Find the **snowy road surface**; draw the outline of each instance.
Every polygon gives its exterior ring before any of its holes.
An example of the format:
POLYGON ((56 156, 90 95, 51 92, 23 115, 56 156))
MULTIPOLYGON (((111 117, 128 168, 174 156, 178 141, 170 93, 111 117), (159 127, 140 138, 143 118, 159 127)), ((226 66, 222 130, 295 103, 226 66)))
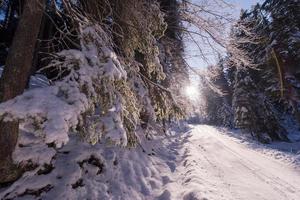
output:
POLYGON ((158 196, 158 200, 177 199, 191 200, 204 199, 209 199, 217 200, 222 199, 227 200, 231 199, 256 200, 300 200, 300 173, 296 167, 280 161, 252 149, 246 145, 225 134, 220 133, 216 128, 208 126, 203 125, 197 126, 188 133, 174 140, 175 142, 169 144, 169 149, 176 155, 176 159, 167 162, 171 172, 165 172, 166 183, 162 193, 158 196))

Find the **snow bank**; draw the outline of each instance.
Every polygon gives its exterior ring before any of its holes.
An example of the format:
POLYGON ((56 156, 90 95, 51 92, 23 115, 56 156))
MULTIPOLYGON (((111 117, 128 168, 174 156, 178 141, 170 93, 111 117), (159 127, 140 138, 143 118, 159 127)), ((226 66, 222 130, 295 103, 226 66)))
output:
POLYGON ((104 144, 99 144, 93 145, 83 142, 77 135, 71 135, 68 143, 58 150, 43 144, 40 138, 29 132, 23 132, 19 141, 18 147, 15 153, 15 160, 24 165, 30 163, 36 162, 40 164, 31 171, 26 172, 21 178, 9 187, 0 192, 0 199, 64 199, 68 200, 85 199, 98 199, 105 200, 132 199, 137 200, 152 199, 153 191, 160 190, 163 184, 163 180, 160 169, 163 167, 168 168, 166 164, 162 161, 160 157, 156 157, 154 151, 164 152, 168 151, 163 146, 159 138, 151 141, 146 140, 140 131, 140 136, 144 141, 142 147, 131 149, 113 146, 109 147, 104 144))
POLYGON ((295 166, 299 168, 300 164, 300 132, 294 129, 290 132, 288 136, 291 141, 292 142, 273 142, 269 144, 263 144, 259 142, 248 134, 241 132, 241 130, 232 130, 225 128, 217 128, 215 129, 220 131, 218 132, 220 133, 231 136, 231 140, 241 144, 246 145, 250 148, 267 156, 275 159, 288 165, 295 166))

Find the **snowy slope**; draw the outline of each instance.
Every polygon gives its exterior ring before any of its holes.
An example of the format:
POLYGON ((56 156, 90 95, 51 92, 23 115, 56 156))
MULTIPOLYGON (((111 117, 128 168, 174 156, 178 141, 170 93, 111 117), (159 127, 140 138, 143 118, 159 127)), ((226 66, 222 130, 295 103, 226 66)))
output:
POLYGON ((209 126, 191 126, 189 131, 170 132, 167 138, 157 135, 154 140, 142 141, 141 146, 135 149, 129 149, 118 147, 108 147, 103 144, 91 145, 84 143, 75 135, 71 135, 69 143, 59 150, 43 145, 31 133, 23 133, 20 141, 21 145, 15 153, 18 161, 31 159, 34 163, 38 163, 39 167, 27 173, 19 180, 9 187, 0 189, 0 199, 85 199, 96 200, 100 199, 127 200, 197 200, 208 199, 212 200, 247 199, 300 200, 300 171, 295 162, 292 154, 286 154, 290 159, 277 159, 273 155, 279 152, 266 146, 255 147, 248 142, 232 137, 227 131, 209 126))

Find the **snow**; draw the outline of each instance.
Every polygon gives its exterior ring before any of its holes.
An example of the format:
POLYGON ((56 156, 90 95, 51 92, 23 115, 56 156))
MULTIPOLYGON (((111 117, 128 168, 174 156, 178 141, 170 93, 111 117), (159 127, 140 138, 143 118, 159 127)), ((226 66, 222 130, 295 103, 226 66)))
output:
MULTIPOLYGON (((72 134, 69 142, 62 148, 56 151, 55 156, 52 155, 53 147, 44 147, 49 153, 47 157, 53 157, 45 162, 50 166, 50 170, 45 170, 45 165, 41 165, 32 171, 25 173, 21 179, 20 179, 0 194, 0 199, 8 199, 12 198, 21 199, 73 199, 143 199, 150 195, 153 188, 161 188, 160 174, 157 168, 151 163, 159 161, 152 156, 152 149, 146 151, 140 148, 136 149, 125 149, 121 147, 109 146, 102 144, 92 145, 84 142, 78 137, 72 134), (32 191, 42 191, 46 188, 50 189, 43 192, 37 196, 32 195, 32 191)), ((22 134, 19 143, 22 147, 15 153, 17 154, 26 148, 37 149, 40 143, 34 143, 28 144, 28 138, 22 134)), ((32 160, 36 160, 40 155, 40 151, 32 151, 30 156, 32 160)), ((145 150, 148 145, 154 148, 159 144, 158 141, 150 141, 145 146, 145 150)), ((32 134, 32 141, 36 140, 32 134)), ((23 158, 28 160, 28 157, 23 158)))
MULTIPOLYGON (((14 99, 1 104, 0 105, 0 115, 5 116, 6 120, 14 119, 18 119, 31 124, 38 124, 42 127, 31 127, 43 131, 39 134, 43 136, 46 144, 52 143, 56 143, 57 147, 61 147, 62 145, 67 143, 69 139, 68 134, 70 128, 75 128, 78 123, 78 117, 80 113, 84 111, 84 106, 87 100, 83 96, 79 96, 75 102, 69 103, 65 101, 60 97, 59 92, 59 87, 51 86, 46 89, 42 88, 35 89, 27 91, 22 95, 14 99)), ((74 94, 79 94, 79 92, 75 93, 74 89, 74 94)))
POLYGON ((48 148, 48 146, 43 143, 42 139, 34 136, 34 134, 27 132, 22 131, 21 134, 21 140, 19 140, 19 144, 16 148, 13 155, 15 162, 21 165, 26 165, 28 161, 29 161, 38 165, 42 165, 50 163, 52 158, 55 156, 56 152, 53 148, 48 148))
POLYGON ((164 191, 161 196, 161 199, 222 199, 226 200, 231 199, 300 199, 300 170, 296 169, 294 164, 285 162, 268 155, 261 151, 264 147, 255 149, 239 140, 230 136, 223 130, 208 126, 203 125, 195 127, 188 133, 181 136, 177 143, 173 143, 172 147, 179 155, 175 162, 176 169, 172 175, 172 181, 164 187, 164 191))
MULTIPOLYGON (((298 200, 300 196, 300 165, 292 160, 274 156, 278 153, 280 148, 276 142, 272 147, 261 144, 255 144, 249 139, 236 137, 236 133, 226 129, 203 125, 192 126, 187 130, 170 130, 165 137, 157 135, 151 140, 146 139, 142 131, 137 132, 141 142, 141 146, 133 149, 111 146, 103 143, 92 145, 84 142, 74 134, 70 134, 70 141, 62 148, 58 150, 51 147, 42 145, 39 137, 27 132, 23 132, 19 141, 19 146, 15 154, 19 155, 19 162, 24 162, 30 158, 34 162, 40 163, 37 168, 24 174, 22 178, 9 187, 0 190, 0 199, 92 199, 157 200, 181 199, 185 200, 208 199, 216 200, 245 199, 259 199, 268 200, 281 199, 298 200), (20 154, 27 148, 31 148, 31 155, 20 154), (33 149, 45 149, 42 151, 34 151, 33 149)), ((296 152, 287 154, 288 157, 296 159, 300 149, 296 152)), ((281 151, 282 156, 287 152, 281 151)))

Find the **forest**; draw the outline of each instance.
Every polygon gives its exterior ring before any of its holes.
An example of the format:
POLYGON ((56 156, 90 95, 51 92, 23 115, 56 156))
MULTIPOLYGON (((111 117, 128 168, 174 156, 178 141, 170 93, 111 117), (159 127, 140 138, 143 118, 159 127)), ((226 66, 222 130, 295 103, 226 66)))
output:
POLYGON ((262 142, 270 142, 273 140, 288 140, 287 135, 288 131, 283 122, 288 119, 298 123, 300 118, 299 107, 300 94, 299 41, 300 6, 298 1, 266 1, 262 4, 257 4, 250 10, 242 10, 240 18, 232 27, 230 33, 226 56, 220 57, 217 65, 209 67, 206 72, 203 73, 201 86, 203 95, 205 100, 201 106, 204 113, 205 119, 208 123, 218 125, 233 126, 237 128, 247 129, 255 137, 262 142), (223 113, 217 117, 215 115, 216 112, 223 113))
POLYGON ((300 199, 300 0, 264 0, 248 9, 241 9, 236 20, 232 13, 236 6, 230 1, 216 0, 44 0, 0 0, 0 199, 78 199, 149 200, 260 199, 300 199), (204 61, 195 67, 190 64, 190 44, 194 46, 198 58, 204 61), (208 62, 213 54, 215 63, 208 62))

